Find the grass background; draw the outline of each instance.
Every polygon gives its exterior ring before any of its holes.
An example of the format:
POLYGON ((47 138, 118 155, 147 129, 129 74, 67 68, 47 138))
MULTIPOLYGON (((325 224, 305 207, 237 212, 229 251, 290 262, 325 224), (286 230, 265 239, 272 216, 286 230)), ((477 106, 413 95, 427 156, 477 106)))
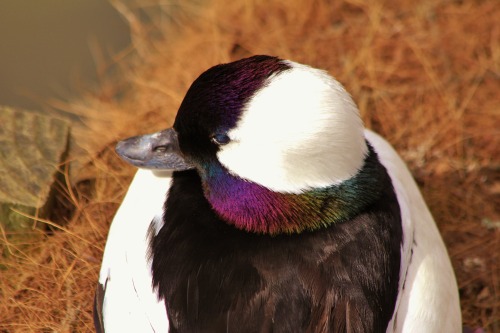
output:
POLYGON ((61 166, 56 210, 45 220, 39 219, 33 223, 44 228, 33 229, 31 238, 1 233, 0 332, 92 332, 92 298, 109 225, 135 170, 118 159, 113 150, 117 140, 132 135, 154 131, 170 126, 187 87, 202 71, 216 64, 255 54, 270 54, 326 69, 345 85, 358 105, 366 126, 382 134, 394 145, 411 169, 436 220, 449 251, 458 280, 464 325, 486 328, 488 332, 500 332, 500 19, 499 0, 420 0, 367 0, 313 1, 257 0, 229 2, 218 0, 195 2, 145 0, 112 0, 113 5, 124 15, 131 27, 133 43, 129 49, 117 55, 113 64, 98 63, 103 74, 98 88, 71 102, 55 100, 47 102, 58 116, 65 113, 79 115, 83 122, 73 128, 73 141, 69 160, 61 166))

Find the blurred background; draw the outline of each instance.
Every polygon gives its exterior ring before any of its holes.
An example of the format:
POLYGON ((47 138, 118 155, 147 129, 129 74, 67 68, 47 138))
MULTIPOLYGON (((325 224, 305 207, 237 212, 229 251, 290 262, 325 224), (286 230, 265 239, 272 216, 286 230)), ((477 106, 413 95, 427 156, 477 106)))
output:
POLYGON ((80 90, 97 84, 98 77, 103 74, 103 66, 111 64, 111 59, 130 45, 130 31, 128 23, 107 0, 42 0, 38 1, 22 0, 2 0, 0 4, 0 104, 30 109, 39 109, 48 98, 71 99, 80 90))

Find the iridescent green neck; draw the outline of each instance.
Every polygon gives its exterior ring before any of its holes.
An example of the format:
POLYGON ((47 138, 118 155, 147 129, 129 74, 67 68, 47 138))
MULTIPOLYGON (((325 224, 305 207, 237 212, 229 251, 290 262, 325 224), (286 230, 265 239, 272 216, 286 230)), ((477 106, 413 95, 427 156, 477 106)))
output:
POLYGON ((309 190, 299 194, 294 194, 274 192, 257 184, 243 180, 228 173, 221 165, 211 166, 210 170, 203 177, 205 195, 217 213, 223 220, 239 229, 250 232, 266 234, 286 234, 299 233, 307 230, 312 231, 354 218, 379 197, 388 177, 384 168, 379 162, 375 152, 369 146, 369 153, 365 159, 365 164, 356 176, 338 185, 309 190))

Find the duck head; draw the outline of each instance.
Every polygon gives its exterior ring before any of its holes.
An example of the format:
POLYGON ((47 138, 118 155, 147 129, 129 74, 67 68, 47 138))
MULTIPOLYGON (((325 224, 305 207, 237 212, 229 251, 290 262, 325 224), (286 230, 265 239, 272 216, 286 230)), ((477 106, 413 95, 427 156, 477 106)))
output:
POLYGON ((244 222, 240 225, 236 222, 242 215, 262 214, 261 220, 274 216, 279 220, 283 214, 280 208, 287 205, 302 194, 340 184, 353 177, 363 166, 368 149, 363 132, 363 125, 356 106, 342 85, 325 72, 308 66, 270 56, 255 56, 230 63, 215 66, 202 73, 191 85, 178 111, 173 127, 156 133, 130 138, 118 143, 116 150, 125 161, 142 168, 180 171, 195 168, 200 176, 206 197, 218 213, 225 219, 243 229, 266 232, 275 227, 266 226, 256 227, 260 222, 244 222), (240 208, 235 208, 235 195, 238 199, 240 208))

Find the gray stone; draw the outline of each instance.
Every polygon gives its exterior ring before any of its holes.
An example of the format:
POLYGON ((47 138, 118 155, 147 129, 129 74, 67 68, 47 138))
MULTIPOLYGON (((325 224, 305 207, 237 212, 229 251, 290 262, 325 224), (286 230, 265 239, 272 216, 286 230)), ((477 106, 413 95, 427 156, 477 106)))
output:
POLYGON ((28 215, 37 215, 42 218, 47 216, 51 207, 54 192, 53 187, 62 159, 68 149, 69 125, 65 121, 33 112, 24 111, 0 106, 0 223, 8 230, 18 230, 31 226, 34 221, 15 211, 20 211, 28 215))

